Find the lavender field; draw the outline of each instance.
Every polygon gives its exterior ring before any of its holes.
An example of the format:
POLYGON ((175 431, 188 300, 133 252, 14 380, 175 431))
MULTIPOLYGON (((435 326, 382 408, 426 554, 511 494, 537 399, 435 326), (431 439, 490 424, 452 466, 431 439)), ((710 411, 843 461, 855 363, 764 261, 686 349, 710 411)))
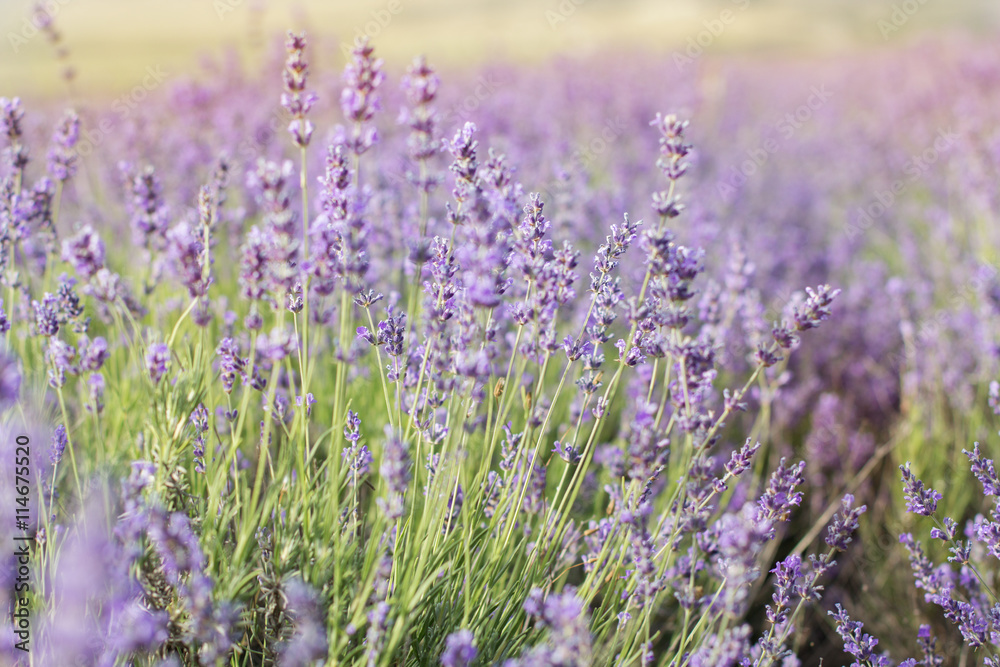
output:
MULTIPOLYGON (((745 0, 679 9, 675 24, 654 3, 512 2, 508 19, 495 2, 464 10, 394 3, 346 10, 336 29, 308 2, 280 34, 261 3, 219 0, 208 11, 229 35, 231 11, 253 29, 245 44, 211 50, 197 68, 162 48, 139 22, 117 57, 73 50, 73 31, 102 24, 79 6, 51 0, 5 20, 12 59, 0 64, 0 600, 0 666, 349 666, 1000 666, 1000 361, 1000 47, 988 7, 958 2, 954 22, 929 2, 860 8, 831 49, 819 24, 801 24, 777 2, 758 10, 745 0), (502 38, 527 20, 539 44, 502 38)), ((211 34, 215 24, 197 24, 185 40, 211 34)))

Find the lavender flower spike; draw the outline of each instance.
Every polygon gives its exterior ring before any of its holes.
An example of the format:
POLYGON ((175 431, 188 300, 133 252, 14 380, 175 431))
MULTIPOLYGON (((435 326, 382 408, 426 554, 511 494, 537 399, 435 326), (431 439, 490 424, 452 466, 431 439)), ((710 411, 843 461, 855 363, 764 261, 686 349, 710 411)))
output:
POLYGON ((100 237, 90 225, 85 225, 72 237, 63 240, 62 253, 62 259, 70 263, 81 276, 88 279, 93 276, 105 266, 105 246, 100 237))
POLYGON ((474 636, 471 631, 464 629, 449 635, 446 639, 446 647, 440 658, 441 666, 446 667, 467 667, 474 661, 478 654, 478 650, 474 645, 474 636))
POLYGON ((377 132, 371 122, 375 115, 381 108, 377 90, 385 78, 382 68, 382 60, 374 57, 374 50, 366 37, 358 42, 353 50, 351 59, 345 68, 343 78, 345 85, 341 95, 341 105, 344 116, 354 125, 351 137, 346 143, 356 155, 362 154, 374 145, 378 140, 377 132))
POLYGON ((858 528, 860 516, 867 510, 867 506, 863 505, 855 508, 851 507, 854 501, 854 495, 846 494, 842 500, 842 512, 838 512, 834 517, 828 529, 826 544, 833 549, 845 551, 852 540, 852 535, 858 528))
POLYGON ((403 517, 405 510, 404 502, 406 492, 410 479, 410 460, 406 445, 395 431, 391 427, 385 426, 386 441, 379 470, 387 488, 387 498, 378 498, 378 505, 390 521, 394 521, 403 517))
POLYGON ((79 117, 75 111, 68 110, 52 138, 52 145, 48 154, 48 172, 51 178, 60 182, 65 182, 73 176, 77 167, 76 162, 77 158, 75 148, 79 137, 80 121, 79 117))
POLYGON ((61 460, 68 442, 65 425, 59 424, 56 428, 52 438, 52 444, 49 453, 50 462, 56 466, 61 460))
POLYGON ((154 384, 158 384, 167 371, 170 360, 170 349, 165 343, 155 343, 149 347, 146 358, 147 366, 152 380, 154 384))
POLYGON ((837 631, 843 639, 845 652, 851 654, 858 660, 857 664, 865 664, 874 667, 889 667, 892 663, 886 655, 875 654, 876 647, 879 643, 878 639, 863 632, 863 624, 852 620, 838 602, 836 606, 836 611, 827 612, 835 618, 837 631))
POLYGON ((293 579, 286 584, 284 592, 287 603, 286 608, 294 622, 295 631, 288 643, 282 648, 280 664, 289 667, 309 667, 326 659, 328 652, 327 634, 324 623, 325 617, 315 593, 308 585, 298 579, 293 579))
POLYGON ((839 294, 841 290, 832 288, 828 285, 821 285, 814 290, 807 287, 806 292, 808 296, 803 307, 795 309, 793 317, 797 331, 802 331, 818 327, 821 322, 829 318, 831 314, 830 306, 834 298, 839 294))
POLYGON ((4 350, 0 350, 0 411, 17 402, 20 394, 21 380, 21 374, 17 358, 10 354, 4 350))
POLYGON ((918 515, 929 516, 933 515, 937 507, 937 503, 943 496, 932 489, 925 489, 923 482, 914 476, 910 470, 910 463, 906 462, 905 466, 900 466, 904 488, 904 493, 907 503, 907 510, 918 515))
POLYGON ((281 97, 281 105, 293 118, 288 128, 296 146, 303 148, 309 145, 314 126, 306 117, 317 99, 316 94, 305 90, 308 67, 305 58, 306 39, 304 33, 297 35, 289 30, 286 43, 287 57, 283 74, 285 91, 281 97))
POLYGON ((962 451, 970 459, 972 472, 983 486, 984 494, 988 496, 1000 496, 1000 479, 998 479, 993 460, 984 458, 981 453, 980 445, 977 441, 972 452, 965 450, 962 451))
POLYGON ((784 458, 782 458, 776 471, 772 474, 767 488, 758 501, 757 522, 764 522, 787 521, 793 507, 800 505, 804 494, 795 490, 803 481, 803 474, 805 467, 805 461, 786 467, 784 458))
POLYGON ((753 442, 751 438, 747 438, 745 444, 739 449, 733 452, 729 461, 725 465, 726 472, 733 477, 738 477, 750 467, 754 456, 760 448, 760 442, 753 442))

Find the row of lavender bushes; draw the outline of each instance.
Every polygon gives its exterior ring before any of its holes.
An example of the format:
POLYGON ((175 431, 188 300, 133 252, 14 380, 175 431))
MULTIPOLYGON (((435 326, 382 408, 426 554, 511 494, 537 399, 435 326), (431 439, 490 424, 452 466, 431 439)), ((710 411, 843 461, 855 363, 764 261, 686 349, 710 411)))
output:
MULTIPOLYGON (((973 438, 991 438, 998 284, 991 249, 997 160, 994 50, 958 51, 944 44, 801 66, 707 61, 681 73, 667 60, 626 58, 459 75, 450 93, 427 62, 416 60, 394 87, 368 44, 357 46, 341 78, 308 75, 305 38, 292 35, 285 56, 260 81, 225 63, 204 82, 172 82, 130 113, 86 107, 58 119, 5 99, 2 222, 5 448, 25 430, 36 444, 33 566, 34 664, 535 664, 790 665, 852 653, 860 664, 889 664, 834 601, 858 610, 896 651, 988 663, 997 618, 989 559, 997 548, 992 514, 985 518, 962 451, 973 438), (914 513, 939 515, 925 556, 909 533, 914 513), (845 556, 864 506, 877 514, 845 556), (938 495, 919 486, 919 476, 950 490, 938 514, 938 495), (900 615, 896 594, 915 599, 919 613, 900 615), (897 566, 909 556, 920 596, 897 566), (895 465, 913 459, 900 487, 895 465)), ((972 469, 995 496, 995 472, 976 449, 972 469)), ((16 559, 6 558, 2 591, 11 607, 16 559)), ((9 660, 22 659, 8 633, 2 645, 9 660)))

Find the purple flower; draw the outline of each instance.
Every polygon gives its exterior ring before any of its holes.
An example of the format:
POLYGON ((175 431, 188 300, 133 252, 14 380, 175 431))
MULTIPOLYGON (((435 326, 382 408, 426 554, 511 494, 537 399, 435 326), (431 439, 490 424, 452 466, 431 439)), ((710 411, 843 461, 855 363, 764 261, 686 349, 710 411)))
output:
POLYGON ((56 181, 65 182, 73 176, 76 170, 76 156, 75 147, 79 137, 80 119, 74 110, 67 111, 52 137, 52 145, 48 154, 48 174, 56 181))
POLYGON ((273 361, 280 361, 293 355, 298 348, 298 339, 293 330, 276 326, 268 335, 260 336, 257 341, 258 353, 264 358, 273 361))
POLYGON ((787 327, 776 325, 772 330, 772 337, 779 347, 786 350, 792 350, 798 347, 800 340, 797 334, 787 327))
POLYGON ((344 145, 338 143, 328 146, 324 175, 317 179, 323 187, 321 195, 322 208, 329 222, 346 219, 348 210, 349 202, 348 192, 351 187, 351 174, 344 145))
POLYGON ((524 611, 542 626, 549 629, 549 643, 538 646, 525 652, 520 659, 506 661, 503 667, 528 667, 536 665, 566 665, 591 664, 591 639, 586 612, 583 602, 577 595, 574 587, 567 587, 560 593, 547 593, 538 587, 531 590, 524 604, 524 611))
POLYGON ((191 414, 190 420, 195 430, 195 437, 193 441, 193 452, 195 467, 195 471, 199 473, 205 473, 206 470, 204 460, 206 440, 206 434, 209 429, 209 414, 207 409, 203 404, 199 404, 191 414))
POLYGON ((751 629, 748 625, 741 625, 727 630, 723 633, 709 635, 690 656, 687 663, 692 667, 734 667, 750 656, 749 640, 751 629))
POLYGON ((269 254, 269 245, 264 234, 257 226, 253 226, 246 234, 241 254, 241 268, 239 280, 242 296, 250 300, 258 300, 266 297, 269 286, 268 258, 269 254))
POLYGON ((644 482, 652 477, 669 455, 669 449, 670 441, 655 429, 655 420, 656 406, 642 401, 637 405, 628 428, 627 473, 630 478, 639 480, 644 482))
POLYGON ((311 415, 312 406, 318 401, 310 391, 304 398, 301 396, 296 396, 296 406, 299 407, 305 406, 307 416, 311 415))
POLYGON ((148 531, 149 537, 169 582, 174 585, 178 585, 184 575, 204 570, 205 559, 198 540, 191 527, 190 521, 186 515, 181 512, 174 512, 167 515, 163 510, 156 509, 151 510, 148 531))
POLYGON ((131 560, 131 545, 123 543, 107 533, 108 518, 104 515, 103 503, 95 498, 87 503, 80 521, 66 531, 66 540, 60 546, 58 559, 54 561, 51 584, 56 594, 49 597, 53 613, 37 628, 41 636, 37 646, 37 658, 42 664, 65 665, 77 663, 113 665, 133 651, 141 654, 157 651, 168 637, 168 614, 163 611, 149 611, 139 602, 144 591, 130 574, 131 560))
POLYGON ((130 196, 129 207, 131 214, 131 223, 136 244, 149 249, 159 250, 163 247, 169 222, 169 214, 163 199, 161 184, 153 166, 147 166, 141 170, 127 175, 130 196))
POLYGON ((915 663, 914 667, 918 664, 928 667, 939 667, 944 664, 944 657, 936 653, 936 639, 931 634, 931 629, 929 625, 923 624, 919 626, 918 635, 918 644, 921 649, 923 660, 919 663, 915 663))
POLYGON ((305 60, 306 38, 304 33, 297 35, 290 31, 287 35, 286 47, 287 57, 283 74, 285 92, 281 95, 281 103, 284 108, 293 118, 288 128, 295 144, 301 148, 308 146, 314 128, 312 123, 305 118, 318 98, 315 94, 306 91, 306 82, 308 66, 305 60))
POLYGON ((984 458, 981 453, 979 444, 977 441, 972 452, 965 450, 962 451, 970 459, 972 472, 981 483, 986 496, 1000 496, 1000 479, 998 479, 993 460, 984 458))
POLYGON ((344 429, 344 437, 353 444, 356 444, 360 438, 360 432, 361 420, 358 414, 349 409, 348 412, 344 429))
POLYGON ((371 191, 367 189, 358 192, 351 184, 351 172, 347 165, 346 145, 339 143, 330 146, 327 158, 325 176, 319 179, 322 186, 321 198, 323 213, 315 222, 311 233, 314 238, 311 257, 312 271, 316 279, 316 292, 322 295, 333 293, 338 281, 344 283, 344 288, 355 292, 355 303, 368 301, 370 306, 379 296, 366 288, 366 278, 370 263, 368 245, 373 229, 365 215, 371 191))
POLYGON ((99 414, 103 411, 104 405, 103 396, 104 398, 105 384, 104 377, 99 373, 93 373, 88 377, 89 402, 87 406, 87 410, 99 414))
POLYGON ((186 222, 182 221, 166 233, 167 249, 167 256, 176 275, 187 289, 192 298, 206 295, 211 279, 205 270, 207 249, 203 229, 195 229, 186 222))
POLYGON ((773 366, 779 362, 784 358, 770 347, 769 347, 763 343, 759 343, 754 356, 755 363, 766 368, 773 366))
MULTIPOLYGON (((659 157, 656 164, 666 178, 673 184, 685 174, 689 165, 684 159, 690 153, 691 145, 684 143, 683 133, 689 121, 680 121, 674 114, 663 116, 658 112, 650 125, 656 127, 660 134, 659 143, 659 157)), ((657 192, 653 196, 653 208, 663 219, 676 217, 685 208, 672 187, 670 191, 657 192)))
POLYGON ((294 169, 290 160, 279 163, 259 159, 254 170, 248 172, 247 183, 263 213, 263 231, 251 229, 245 241, 241 279, 245 297, 253 299, 262 298, 268 290, 279 295, 292 289, 301 278, 299 264, 299 253, 300 241, 297 237, 296 214, 291 205, 290 191, 294 169))
POLYGON ((440 658, 441 666, 446 667, 467 667, 478 656, 478 651, 474 644, 474 636, 471 631, 464 629, 447 636, 445 644, 445 649, 440 658))
POLYGON ((162 378, 167 372, 170 360, 170 349, 165 343, 155 343, 149 346, 146 357, 146 364, 151 378, 154 384, 158 384, 162 378))
POLYGON ((349 484, 355 485, 363 476, 368 474, 370 466, 374 459, 372 454, 365 445, 353 445, 344 449, 342 453, 342 458, 347 462, 348 468, 352 473, 348 477, 349 484))
POLYGON ((928 595, 937 595, 951 587, 948 577, 951 571, 936 569, 924 553, 920 543, 914 540, 911 534, 905 533, 899 536, 899 541, 908 551, 911 568, 917 587, 926 590, 928 595))
POLYGON ((43 336, 50 337, 54 336, 59 332, 61 318, 58 298, 50 293, 45 293, 41 302, 36 300, 31 302, 34 311, 36 328, 39 334, 43 336))
POLYGON ((401 355, 403 351, 403 339, 406 329, 405 321, 406 317, 405 313, 400 313, 396 315, 390 315, 387 319, 380 322, 378 326, 378 338, 380 343, 384 343, 387 353, 391 356, 395 357, 401 355))
POLYGON ((368 614, 369 626, 365 642, 367 645, 367 663, 368 667, 373 667, 378 664, 378 658, 385 642, 385 634, 388 627, 389 615, 391 608, 389 604, 383 601, 377 604, 368 614))
POLYGON ((169 625, 169 614, 165 611, 150 610, 138 600, 132 600, 125 605, 115 623, 114 629, 110 634, 116 648, 123 653, 145 653, 154 651, 170 638, 169 625))
POLYGON ((768 620, 772 625, 779 626, 785 623, 788 618, 791 605, 791 597, 803 575, 801 567, 801 557, 794 554, 775 565, 771 572, 775 575, 774 590, 772 597, 775 607, 766 606, 766 615, 768 620))
MULTIPOLYGON (((942 521, 942 528, 935 527, 931 529, 930 533, 931 539, 939 539, 945 542, 949 542, 954 539, 957 533, 957 523, 949 517, 944 517, 942 521)), ((977 535, 981 528, 991 522, 984 521, 979 524, 980 527, 977 531, 977 535)))
POLYGON ((243 381, 247 382, 247 370, 249 359, 241 357, 239 347, 235 340, 227 337, 221 341, 216 351, 220 359, 220 376, 224 390, 227 394, 231 393, 235 382, 235 378, 239 375, 243 381))
POLYGON ((16 97, 12 99, 2 97, 0 100, 0 132, 3 133, 10 143, 13 143, 23 135, 23 131, 21 125, 23 118, 24 112, 21 106, 20 98, 16 97))
POLYGON ((374 333, 366 327, 362 326, 357 327, 356 331, 357 337, 374 346, 385 346, 387 354, 394 357, 400 356, 403 352, 403 339, 406 331, 405 318, 405 313, 400 313, 396 315, 390 315, 386 320, 380 321, 374 333))
POLYGON ((835 515, 828 528, 827 536, 825 540, 828 546, 839 551, 845 551, 852 540, 852 536, 859 526, 859 518, 868 508, 864 505, 852 509, 854 495, 846 494, 842 499, 842 510, 835 515))
POLYGON ((289 312, 296 313, 300 313, 304 307, 304 301, 302 284, 300 281, 296 281, 286 293, 286 308, 289 312))
POLYGON ((724 583, 714 605, 719 609, 738 616, 745 613, 748 602, 750 584, 757 579, 759 572, 757 557, 765 543, 773 537, 773 528, 771 523, 759 517, 760 509, 748 501, 740 509, 723 514, 706 533, 708 552, 716 554, 714 568, 724 583))
POLYGON ((368 308, 384 298, 384 294, 377 293, 370 289, 366 289, 358 292, 354 299, 354 304, 362 308, 368 308))
POLYGON ((435 175, 426 173, 426 161, 440 151, 440 141, 437 137, 437 116, 432 106, 436 98, 440 81, 433 68, 429 66, 424 57, 420 56, 415 59, 402 79, 402 87, 410 106, 402 110, 398 121, 409 127, 410 131, 407 142, 407 146, 410 157, 421 165, 421 173, 417 174, 408 173, 407 177, 416 187, 428 193, 437 185, 439 178, 435 175))
POLYGON ((374 58, 374 50, 366 37, 357 41, 343 75, 345 87, 342 92, 340 102, 344 116, 353 125, 351 137, 346 143, 356 155, 362 154, 374 145, 378 139, 376 130, 371 122, 376 112, 381 109, 380 102, 377 90, 384 80, 382 69, 383 60, 374 58))
POLYGON ((351 446, 343 449, 342 456, 351 472, 348 476, 349 483, 354 485, 369 472, 370 465, 373 461, 373 456, 365 445, 359 445, 361 421, 357 413, 349 410, 344 430, 345 439, 351 442, 351 446))
POLYGON ((631 223, 629 217, 625 214, 623 224, 611 224, 611 234, 606 237, 606 242, 600 246, 595 257, 595 268, 598 273, 592 273, 590 290, 594 293, 595 297, 617 289, 617 284, 611 274, 618 268, 621 259, 629 249, 636 237, 641 222, 631 223))
POLYGON ((386 498, 379 498, 377 502, 379 507, 390 521, 394 521, 403 517, 405 513, 405 507, 404 503, 406 491, 410 480, 410 460, 406 445, 395 431, 387 425, 385 429, 386 438, 379 470, 386 487, 386 498))
POLYGON ((87 319, 81 319, 84 310, 79 297, 74 288, 77 280, 64 273, 59 276, 56 297, 58 304, 58 317, 60 324, 73 323, 73 328, 78 334, 86 331, 88 323, 87 319))
MULTIPOLYGON (((213 600, 213 583, 210 577, 200 571, 193 571, 188 581, 177 585, 179 597, 183 600, 189 616, 188 631, 193 643, 198 646, 201 660, 210 664, 226 656, 239 637, 238 630, 239 611, 233 604, 213 600)), ((172 518, 180 514, 176 513, 172 518)))
POLYGON ((315 591, 299 579, 293 579, 282 587, 286 602, 285 608, 292 619, 294 630, 292 636, 282 648, 280 664, 286 667, 311 667, 319 661, 326 660, 328 653, 328 643, 326 629, 326 617, 321 608, 315 591))
POLYGON ((920 515, 927 516, 933 515, 937 507, 937 503, 943 496, 932 489, 925 489, 923 482, 914 476, 910 470, 910 462, 900 466, 904 488, 904 494, 907 504, 907 511, 920 515))
POLYGON ((124 298, 127 293, 125 286, 122 283, 120 275, 112 272, 108 268, 101 266, 92 276, 87 292, 106 305, 112 304, 120 297, 124 298))
POLYGON ((0 412, 17 402, 19 398, 21 382, 21 373, 19 367, 18 359, 5 350, 0 350, 0 412))
POLYGON ((100 370, 105 362, 108 358, 109 354, 106 340, 100 336, 90 340, 86 336, 82 336, 79 343, 80 367, 82 371, 96 372, 100 370))
POLYGON ((572 444, 568 444, 564 445, 557 440, 554 444, 553 453, 557 454, 565 461, 571 464, 575 464, 579 462, 581 458, 580 453, 576 450, 572 444))
POLYGON ((748 437, 745 443, 740 449, 734 451, 731 456, 729 461, 724 466, 726 472, 732 477, 738 477, 750 467, 754 456, 760 448, 760 443, 755 441, 752 445, 752 440, 748 437))
POLYGON ((584 610, 582 601, 575 594, 575 590, 569 589, 560 594, 546 594, 541 588, 533 588, 530 592, 523 605, 525 611, 545 626, 558 630, 572 626, 582 615, 584 610))
POLYGON ((8 144, 3 153, 6 162, 16 172, 22 172, 28 163, 28 150, 21 140, 23 133, 22 122, 24 114, 19 98, 9 99, 5 97, 0 97, 0 133, 6 136, 8 144))
POLYGON ((830 306, 835 297, 839 294, 841 290, 832 288, 828 285, 820 285, 814 290, 808 287, 806 289, 808 296, 803 307, 794 309, 794 318, 796 331, 802 331, 818 327, 821 322, 829 318, 831 314, 830 306))
POLYGON ((835 611, 827 612, 836 620, 836 630, 843 640, 845 652, 854 656, 859 662, 876 667, 888 667, 892 664, 888 657, 876 653, 877 639, 863 632, 863 624, 852 620, 838 602, 835 611))
POLYGON ((49 372, 49 383, 54 388, 64 387, 66 374, 75 375, 79 372, 79 368, 74 362, 76 355, 76 349, 58 338, 50 338, 46 350, 46 358, 50 365, 49 372))
POLYGON ((59 424, 56 428, 53 434, 51 446, 49 452, 49 457, 50 461, 53 465, 57 465, 61 460, 68 442, 65 425, 59 424))
POLYGON ((771 475, 767 488, 758 500, 757 521, 771 523, 788 520, 793 507, 800 506, 804 494, 795 490, 803 481, 803 474, 805 467, 805 461, 786 467, 784 457, 779 462, 778 469, 771 475))

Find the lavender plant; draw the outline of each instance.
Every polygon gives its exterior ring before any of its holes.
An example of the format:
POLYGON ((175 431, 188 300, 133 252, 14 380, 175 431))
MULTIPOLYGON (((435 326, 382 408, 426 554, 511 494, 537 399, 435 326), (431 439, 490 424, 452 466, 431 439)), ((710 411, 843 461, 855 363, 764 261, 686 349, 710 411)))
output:
MULTIPOLYGON (((235 73, 214 87, 183 83, 170 101, 188 122, 178 129, 165 117, 153 151, 141 147, 149 138, 111 138, 102 165, 108 212, 89 205, 77 171, 80 116, 69 112, 56 129, 44 168, 33 160, 21 102, 2 100, 4 147, 0 205, 4 300, 0 403, 56 416, 50 452, 37 476, 33 600, 41 665, 77 658, 86 664, 794 665, 809 639, 808 607, 818 602, 865 510, 853 473, 875 454, 874 435, 890 432, 899 413, 918 423, 939 369, 909 353, 884 374, 869 363, 913 343, 905 323, 934 297, 896 282, 886 294, 868 295, 866 278, 847 282, 844 295, 824 283, 855 263, 856 237, 830 245, 822 228, 791 220, 815 215, 818 185, 780 171, 745 184, 720 208, 709 185, 722 176, 725 150, 707 136, 701 156, 689 145, 687 121, 651 111, 664 100, 600 94, 601 109, 627 118, 605 174, 573 158, 536 167, 540 135, 554 146, 575 141, 551 114, 518 111, 526 127, 513 128, 508 112, 528 102, 503 91, 474 121, 448 113, 440 78, 424 58, 414 61, 397 93, 370 43, 358 42, 345 69, 340 96, 328 97, 334 84, 309 70, 307 38, 292 33, 270 83, 274 105, 259 104, 235 73), (769 210, 780 218, 772 235, 748 228, 728 239, 719 230, 736 210, 754 223, 769 210), (652 196, 650 221, 623 214, 628 204, 652 196), (102 574, 95 586, 76 581, 83 562, 102 574), (276 112, 288 134, 258 132, 276 112), (755 193, 786 177, 790 188, 765 197, 755 193), (396 128, 380 112, 396 103, 402 107, 396 128), (838 303, 840 327, 822 326, 838 303), (803 507, 807 485, 819 507, 803 507)), ((954 578, 975 600, 935 591, 935 600, 974 641, 988 637, 986 587, 964 561, 954 578)), ((885 664, 872 638, 839 607, 832 620, 858 664, 885 664)), ((909 504, 934 515, 937 498, 905 470, 909 504)), ((799 134, 802 159, 825 159, 830 146, 799 134)), ((923 664, 935 664, 935 642, 921 629, 923 664)), ((886 267, 865 265, 865 276, 885 282, 886 267)), ((934 536, 954 540, 955 523, 942 522, 934 536)), ((26 413, 13 408, 4 418, 18 425, 26 413)))
MULTIPOLYGON (((983 495, 992 505, 988 515, 978 514, 962 524, 940 510, 941 493, 927 486, 910 471, 910 464, 900 466, 907 511, 930 522, 931 551, 944 551, 948 554, 946 562, 937 563, 920 541, 910 532, 899 534, 899 542, 907 553, 915 587, 928 605, 932 605, 948 624, 954 627, 962 641, 952 650, 940 650, 928 624, 920 625, 916 640, 921 652, 920 658, 908 658, 897 664, 903 667, 945 664, 946 658, 958 655, 962 664, 996 665, 1000 659, 996 653, 998 640, 997 625, 1000 620, 994 580, 995 559, 999 557, 996 498, 1000 492, 1000 480, 997 476, 993 460, 985 458, 978 441, 972 451, 965 450, 973 474, 981 485, 983 495), (942 548, 934 548, 939 540, 942 548)), ((886 652, 876 651, 879 640, 863 632, 863 623, 854 620, 838 605, 836 613, 832 612, 838 632, 843 640, 844 650, 855 657, 854 665, 887 666, 895 664, 886 652)))

